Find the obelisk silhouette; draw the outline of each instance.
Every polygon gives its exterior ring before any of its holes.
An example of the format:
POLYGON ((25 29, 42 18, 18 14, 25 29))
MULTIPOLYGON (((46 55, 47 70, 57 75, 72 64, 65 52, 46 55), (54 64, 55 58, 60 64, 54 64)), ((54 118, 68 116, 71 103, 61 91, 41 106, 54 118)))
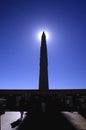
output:
POLYGON ((40 54, 40 66, 39 79, 39 90, 48 90, 49 89, 48 76, 48 63, 47 50, 46 40, 46 36, 44 32, 42 34, 41 41, 40 54))

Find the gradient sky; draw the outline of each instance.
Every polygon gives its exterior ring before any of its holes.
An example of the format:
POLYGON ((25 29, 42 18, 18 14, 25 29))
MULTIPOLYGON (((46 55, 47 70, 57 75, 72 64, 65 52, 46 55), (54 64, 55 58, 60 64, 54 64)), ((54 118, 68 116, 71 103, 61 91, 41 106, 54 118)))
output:
POLYGON ((50 38, 47 42, 48 56, 48 60, 49 82, 49 89, 81 89, 86 88, 86 0, 0 0, 0 89, 38 89, 39 81, 39 64, 40 46, 40 42, 37 38, 38 32, 43 29, 44 30, 48 30, 49 34, 50 34, 50 38))

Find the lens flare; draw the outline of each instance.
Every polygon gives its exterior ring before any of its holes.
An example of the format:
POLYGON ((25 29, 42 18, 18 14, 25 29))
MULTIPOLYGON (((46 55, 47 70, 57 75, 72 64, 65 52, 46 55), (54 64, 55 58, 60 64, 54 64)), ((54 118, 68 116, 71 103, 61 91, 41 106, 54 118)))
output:
POLYGON ((46 40, 49 40, 49 33, 48 32, 43 30, 44 31, 40 31, 38 34, 38 39, 41 40, 42 34, 44 32, 45 32, 46 38, 46 40))

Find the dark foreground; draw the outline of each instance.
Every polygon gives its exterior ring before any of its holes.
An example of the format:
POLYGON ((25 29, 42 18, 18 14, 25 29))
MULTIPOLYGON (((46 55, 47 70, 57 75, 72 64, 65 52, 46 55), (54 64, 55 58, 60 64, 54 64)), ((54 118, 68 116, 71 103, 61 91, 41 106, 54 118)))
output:
POLYGON ((48 130, 77 130, 60 112, 56 113, 52 114, 54 113, 49 114, 51 113, 42 113, 36 112, 38 113, 35 113, 31 115, 27 114, 23 121, 16 130, 35 130, 33 129, 39 130, 43 129, 48 130))

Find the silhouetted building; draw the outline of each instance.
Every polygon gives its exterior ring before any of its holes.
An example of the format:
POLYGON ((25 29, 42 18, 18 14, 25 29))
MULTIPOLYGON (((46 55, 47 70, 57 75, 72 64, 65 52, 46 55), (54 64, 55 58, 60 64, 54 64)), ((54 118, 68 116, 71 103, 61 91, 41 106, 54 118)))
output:
POLYGON ((39 81, 39 90, 48 90, 49 89, 48 76, 48 63, 47 50, 46 40, 46 36, 44 32, 43 33, 41 38, 41 42, 40 55, 40 68, 39 81))

